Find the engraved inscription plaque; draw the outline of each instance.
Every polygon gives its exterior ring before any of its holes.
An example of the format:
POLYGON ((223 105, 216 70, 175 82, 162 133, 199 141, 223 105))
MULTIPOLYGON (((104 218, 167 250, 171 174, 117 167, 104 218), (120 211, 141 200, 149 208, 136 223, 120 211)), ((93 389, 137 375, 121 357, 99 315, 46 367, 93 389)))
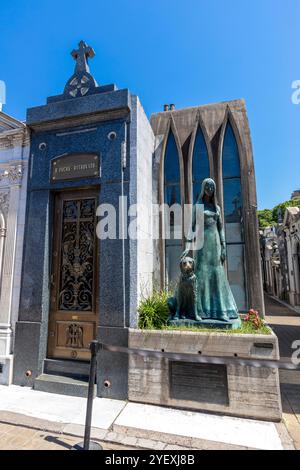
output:
POLYGON ((54 182, 81 178, 100 177, 100 162, 99 155, 92 153, 88 153, 86 154, 78 154, 66 155, 56 158, 51 161, 51 181, 54 182))
POLYGON ((227 369, 225 365, 205 364, 198 364, 172 361, 169 363, 170 371, 170 397, 176 399, 227 405, 229 404, 227 374, 227 369))

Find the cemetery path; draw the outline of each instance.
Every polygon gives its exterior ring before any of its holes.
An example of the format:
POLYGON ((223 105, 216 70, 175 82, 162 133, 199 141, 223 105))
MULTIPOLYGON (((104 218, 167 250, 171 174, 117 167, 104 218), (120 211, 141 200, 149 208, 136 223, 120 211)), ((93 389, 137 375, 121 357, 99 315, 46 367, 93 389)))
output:
MULTIPOLYGON (((0 411, 0 450, 71 450, 72 447, 82 441, 82 434, 79 429, 72 432, 64 432, 61 423, 56 423, 30 417, 15 413, 0 411)), ((104 436, 99 435, 95 440, 100 443, 104 450, 131 450, 136 448, 132 445, 125 445, 104 441, 104 436)))
MULTIPOLYGON (((290 361, 293 351, 292 345, 294 341, 300 341, 300 314, 295 311, 284 304, 278 301, 273 297, 265 295, 265 300, 266 320, 270 325, 278 337, 281 359, 285 361, 290 361)), ((279 370, 283 414, 284 422, 293 441, 296 449, 300 450, 300 372, 287 370, 279 370)))
MULTIPOLYGON (((69 424, 51 421, 9 411, 0 410, 0 450, 71 450, 73 446, 83 441, 84 430, 84 426, 75 424, 69 424)), ((106 429, 101 429, 92 427, 91 432, 92 437, 91 440, 100 444, 104 450, 120 451, 125 450, 151 450, 155 451, 164 450, 168 451, 173 450, 189 450, 191 446, 175 445, 170 445, 166 443, 150 439, 136 437, 106 429)), ((220 447, 225 449, 235 447, 220 443, 220 447)), ((291 445, 289 441, 287 445, 291 445)))
POLYGON ((293 352, 292 343, 296 340, 300 340, 300 314, 295 311, 284 304, 278 301, 273 297, 265 294, 265 302, 266 320, 272 327, 278 337, 281 359, 284 358, 289 361, 293 352))

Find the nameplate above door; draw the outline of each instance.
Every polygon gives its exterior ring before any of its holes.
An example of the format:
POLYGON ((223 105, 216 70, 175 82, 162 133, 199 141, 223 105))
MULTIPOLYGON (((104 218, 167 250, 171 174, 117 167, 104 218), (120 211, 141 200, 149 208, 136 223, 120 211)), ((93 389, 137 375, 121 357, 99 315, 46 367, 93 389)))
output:
POLYGON ((65 155, 56 158, 51 161, 51 181, 53 182, 83 178, 93 178, 100 177, 100 160, 99 155, 96 154, 86 153, 79 154, 65 155))

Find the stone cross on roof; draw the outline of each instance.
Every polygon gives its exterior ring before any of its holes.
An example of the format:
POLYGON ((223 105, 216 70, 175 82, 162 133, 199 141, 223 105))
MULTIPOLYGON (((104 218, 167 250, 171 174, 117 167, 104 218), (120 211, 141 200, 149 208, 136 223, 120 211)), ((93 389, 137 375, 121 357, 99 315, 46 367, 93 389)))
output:
POLYGON ((72 57, 76 60, 75 72, 74 73, 76 74, 80 72, 85 72, 89 73, 90 72, 88 64, 88 58, 92 58, 96 55, 95 54, 94 50, 83 41, 81 40, 78 45, 78 49, 74 49, 71 53, 72 57))
POLYGON ((95 54, 94 50, 83 41, 79 41, 78 49, 74 49, 71 53, 72 56, 76 62, 74 73, 67 83, 64 90, 64 95, 68 97, 76 98, 91 93, 98 86, 95 80, 91 74, 89 69, 88 62, 88 58, 92 58, 95 54))

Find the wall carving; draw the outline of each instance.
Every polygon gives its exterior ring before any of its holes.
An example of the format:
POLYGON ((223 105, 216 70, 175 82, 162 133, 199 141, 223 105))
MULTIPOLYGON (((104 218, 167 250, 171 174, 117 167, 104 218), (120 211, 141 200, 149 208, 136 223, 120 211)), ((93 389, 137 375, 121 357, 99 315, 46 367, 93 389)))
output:
MULTIPOLYGON (((7 192, 0 192, 0 211, 3 215, 6 221, 8 212, 9 204, 9 193, 7 192)), ((4 227, 1 227, 1 229, 4 229, 4 227)))
POLYGON ((23 168, 21 164, 17 164, 19 165, 13 165, 9 166, 9 168, 4 170, 0 175, 0 181, 6 179, 8 180, 10 184, 21 184, 23 173, 23 168))

